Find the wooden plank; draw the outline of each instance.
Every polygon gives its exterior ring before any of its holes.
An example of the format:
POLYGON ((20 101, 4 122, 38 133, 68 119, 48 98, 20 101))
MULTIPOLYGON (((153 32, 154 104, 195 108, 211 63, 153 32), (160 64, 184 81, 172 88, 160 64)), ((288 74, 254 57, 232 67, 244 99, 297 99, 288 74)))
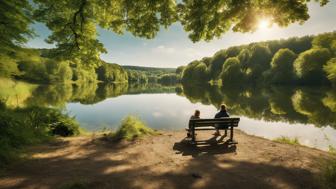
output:
POLYGON ((209 121, 205 122, 194 122, 191 124, 195 124, 199 125, 204 124, 202 125, 208 124, 212 124, 210 125, 217 124, 238 124, 238 122, 234 121, 227 122, 219 121, 214 121, 212 122, 209 121))
MULTIPOLYGON (((196 130, 213 130, 217 129, 214 127, 208 126, 206 127, 201 127, 193 128, 196 130)), ((186 131, 189 131, 189 128, 185 128, 186 131)))
POLYGON ((215 124, 238 124, 240 120, 239 118, 221 118, 219 119, 196 119, 190 120, 190 123, 193 124, 212 124, 210 125, 215 124))
MULTIPOLYGON (((205 126, 207 127, 196 127, 193 129, 198 130, 213 130, 220 129, 218 130, 230 129, 231 127, 232 126, 224 127, 219 127, 215 128, 217 127, 205 126)), ((185 128, 186 131, 189 131, 189 128, 185 128)))
POLYGON ((213 127, 197 127, 199 128, 195 128, 195 130, 214 130, 217 128, 213 127))
POLYGON ((213 124, 211 125, 216 124, 237 124, 240 122, 236 121, 225 122, 223 121, 214 121, 210 122, 212 121, 208 121, 206 122, 192 122, 189 124, 195 124, 199 125, 204 124, 202 125, 209 124, 213 124))
POLYGON ((199 125, 213 125, 217 124, 222 125, 236 125, 239 123, 237 122, 195 122, 190 124, 199 125))
POLYGON ((192 119, 189 121, 194 122, 204 122, 211 121, 209 122, 216 121, 238 121, 241 119, 239 118, 215 118, 213 119, 192 119))
POLYGON ((204 127, 209 126, 216 127, 214 126, 219 127, 238 127, 238 124, 195 124, 194 127, 204 127))

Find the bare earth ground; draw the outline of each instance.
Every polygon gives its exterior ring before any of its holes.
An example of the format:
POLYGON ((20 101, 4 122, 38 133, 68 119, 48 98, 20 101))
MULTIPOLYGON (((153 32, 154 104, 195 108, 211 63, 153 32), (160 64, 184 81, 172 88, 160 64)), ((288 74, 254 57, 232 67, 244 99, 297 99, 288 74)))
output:
MULTIPOLYGON (((183 189, 194 188, 309 188, 319 188, 315 178, 319 171, 319 167, 323 159, 330 157, 328 153, 311 148, 282 144, 261 138, 245 134, 241 131, 235 131, 235 138, 239 143, 236 147, 213 143, 213 138, 207 141, 211 144, 194 146, 183 140, 186 135, 185 131, 171 132, 162 131, 161 135, 147 137, 133 142, 124 142, 118 143, 100 140, 98 136, 86 136, 61 139, 59 141, 31 148, 32 157, 15 165, 11 166, 4 176, 0 177, 0 188, 58 188, 65 184, 78 182, 87 184, 89 188, 179 188, 183 189)), ((212 132, 199 132, 197 139, 208 139, 212 137, 212 132)))

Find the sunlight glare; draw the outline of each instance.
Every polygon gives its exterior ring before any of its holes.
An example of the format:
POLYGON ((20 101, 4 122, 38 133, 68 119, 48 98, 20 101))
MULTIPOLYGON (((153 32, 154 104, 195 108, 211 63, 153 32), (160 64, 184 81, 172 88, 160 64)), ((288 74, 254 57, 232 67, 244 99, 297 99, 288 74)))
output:
POLYGON ((270 28, 270 21, 267 19, 262 19, 259 21, 258 28, 263 30, 268 28, 269 26, 270 28))

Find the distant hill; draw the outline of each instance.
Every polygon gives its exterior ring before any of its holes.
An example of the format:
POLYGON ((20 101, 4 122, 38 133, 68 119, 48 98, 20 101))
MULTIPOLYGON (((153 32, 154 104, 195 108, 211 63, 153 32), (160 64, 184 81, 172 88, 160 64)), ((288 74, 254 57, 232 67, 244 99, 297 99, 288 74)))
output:
POLYGON ((176 68, 166 68, 150 67, 136 66, 122 65, 123 68, 127 70, 134 70, 141 71, 158 72, 171 73, 175 73, 176 68))

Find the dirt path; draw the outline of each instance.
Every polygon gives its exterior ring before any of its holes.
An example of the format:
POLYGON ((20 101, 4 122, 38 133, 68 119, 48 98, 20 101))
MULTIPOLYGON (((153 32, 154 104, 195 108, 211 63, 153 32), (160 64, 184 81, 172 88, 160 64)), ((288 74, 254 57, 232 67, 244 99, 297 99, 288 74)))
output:
MULTIPOLYGON (((326 158, 330 156, 325 152, 305 147, 282 144, 257 137, 247 135, 240 131, 236 132, 235 138, 240 143, 235 147, 228 147, 223 144, 217 145, 213 144, 194 147, 183 140, 186 132, 165 132, 161 135, 150 137, 134 142, 125 142, 117 144, 110 142, 103 141, 94 136, 63 139, 54 143, 32 148, 32 158, 11 167, 4 176, 0 178, 0 188, 58 188, 67 183, 84 183, 90 188, 181 188, 185 189, 192 188, 310 188, 319 188, 315 179, 322 158, 326 158)), ((199 133, 198 139, 207 138, 212 136, 210 132, 199 133)))

